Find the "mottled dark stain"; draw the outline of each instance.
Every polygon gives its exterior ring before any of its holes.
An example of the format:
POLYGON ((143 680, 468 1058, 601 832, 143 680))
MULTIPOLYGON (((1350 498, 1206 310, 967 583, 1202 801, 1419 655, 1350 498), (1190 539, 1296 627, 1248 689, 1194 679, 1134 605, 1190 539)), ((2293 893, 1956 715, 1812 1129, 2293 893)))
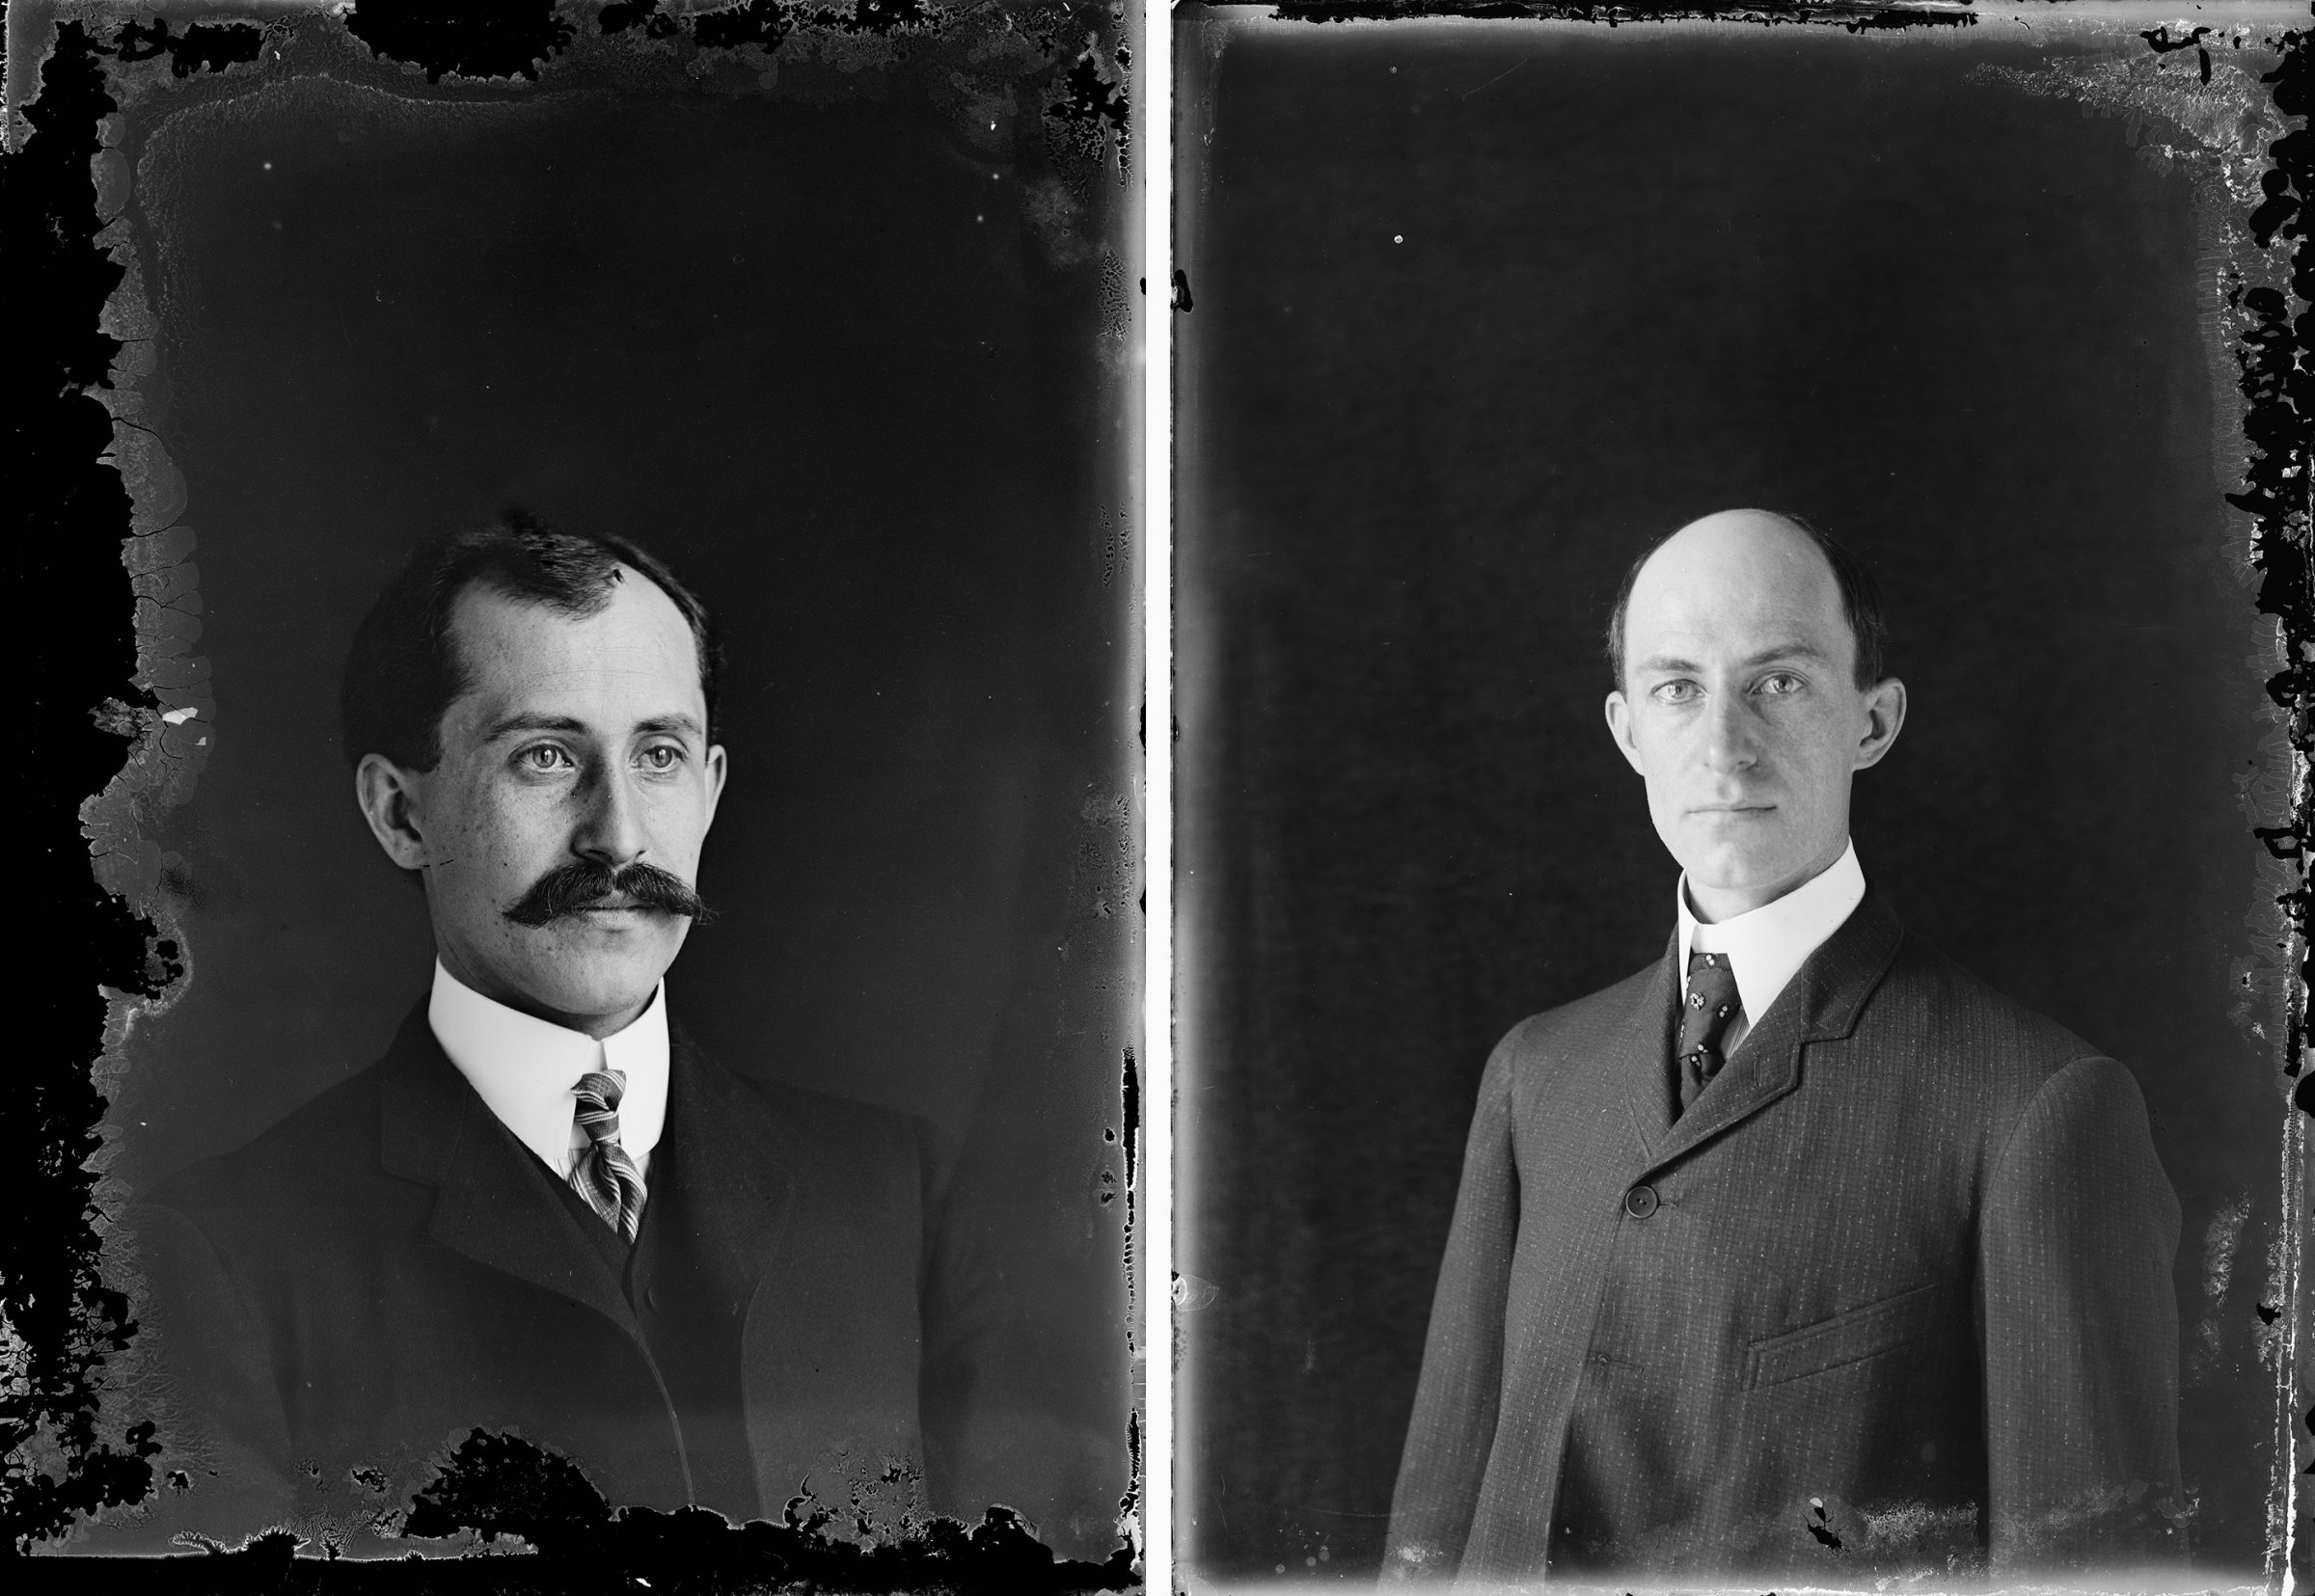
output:
POLYGON ((430 83, 445 77, 538 79, 539 68, 571 44, 576 29, 550 2, 538 0, 478 8, 460 0, 363 0, 343 18, 346 29, 380 57, 420 66, 430 83))
POLYGON ((805 1495, 789 1501, 780 1521, 735 1526, 705 1508, 614 1510, 571 1461, 513 1435, 471 1433, 413 1502, 402 1528, 409 1537, 448 1538, 472 1530, 485 1542, 516 1537, 536 1551, 535 1577, 598 1588, 634 1588, 639 1579, 692 1592, 788 1589, 1072 1592, 1125 1589, 1138 1581, 1129 1550, 1122 1548, 1102 1565, 1054 1558, 1006 1508, 992 1507, 976 1528, 939 1518, 910 1526, 901 1535, 867 1544, 846 1536, 867 1531, 857 1511, 841 1515, 805 1495))
POLYGON ((1137 1061, 1133 1049, 1124 1050, 1121 1088, 1121 1100, 1123 1123, 1122 1139, 1126 1159, 1126 1179, 1129 1192, 1135 1191, 1139 1150, 1140 1091, 1137 1061))
POLYGON ((1962 28, 1976 25, 1973 13, 1933 11, 1844 0, 1811 4, 1794 0, 1770 0, 1757 4, 1715 4, 1708 0, 1630 0, 1616 5, 1551 3, 1547 0, 1281 0, 1274 14, 1283 19, 1319 22, 1451 17, 1603 22, 1611 28, 1633 21, 1709 20, 1745 21, 1767 25, 1798 23, 1839 26, 1853 33, 1923 27, 1962 28))
POLYGON ((647 39, 672 38, 681 31, 679 22, 662 12, 659 0, 614 0, 604 7, 598 17, 598 25, 604 36, 615 36, 640 27, 647 39))
POLYGON ((257 62, 262 47, 263 32, 258 25, 238 23, 194 23, 181 35, 173 35, 169 21, 161 17, 148 26, 131 21, 123 24, 115 39, 120 60, 132 63, 167 55, 174 77, 186 78, 195 71, 221 72, 231 66, 257 62))
POLYGON ((1829 1522, 1825 1508, 1820 1504, 1813 1506, 1811 1519, 1805 1521, 1805 1527, 1811 1537, 1819 1544, 1833 1551, 1840 1551, 1843 1547, 1843 1540, 1829 1528, 1829 1522))
POLYGON ((2197 26, 2185 36, 2172 41, 2166 24, 2148 30, 2141 31, 2139 37, 2147 42, 2152 50, 2159 54, 2193 47, 2200 48, 2199 41, 2213 31, 2207 26, 2197 26))
POLYGON ((667 39, 687 34, 700 49, 732 49, 752 43, 773 51, 799 26, 810 25, 849 34, 881 35, 940 32, 947 15, 918 0, 857 0, 849 7, 798 4, 783 0, 747 0, 742 4, 678 17, 667 14, 660 0, 615 0, 601 11, 597 23, 603 35, 613 36, 640 28, 647 39, 667 39))
POLYGON ((79 805, 122 769, 122 738, 92 718, 87 707, 135 674, 133 602, 119 546, 130 510, 118 470, 100 460, 113 436, 107 410, 87 391, 103 387, 122 343, 96 330, 100 311, 123 274, 95 240, 101 224, 90 176, 100 118, 119 107, 104 86, 104 46, 81 22, 65 20, 40 71, 41 95, 21 109, 30 132, 4 165, 8 203, 0 220, 0 247, 19 294, 42 312, 22 318, 4 377, 16 438, 11 500, 25 593, 91 595, 94 615, 45 629, 24 661, 33 678, 25 737, 41 757, 23 762, 15 790, 41 843, 22 851, 39 932, 22 938, 14 970, 31 1044, 17 1047, 6 1194, 11 1220, 0 1247, 0 1312, 20 1339, 22 1362, 0 1392, 0 1548, 21 1552, 100 1507, 141 1501, 153 1490, 154 1433, 150 1423, 108 1434, 100 1430, 96 1384, 103 1363, 136 1334, 124 1295, 100 1284, 95 1177, 87 1168, 105 1103, 90 1077, 107 1016, 101 986, 144 996, 156 991, 148 962, 153 927, 93 883, 79 831, 79 805))
MULTIPOLYGON (((1115 135, 1123 157, 1130 145, 1130 108, 1122 84, 1111 76, 1097 53, 1089 48, 1080 55, 1058 86, 1057 96, 1047 105, 1045 115, 1058 123, 1074 129, 1096 144, 1108 135, 1115 135)), ((1127 52, 1118 51, 1122 70, 1127 52)))
MULTIPOLYGON (((2253 518, 2253 562, 2261 577, 2256 608, 2280 622, 2286 666, 2266 683, 2270 698, 2288 713, 2290 744, 2303 756, 2315 755, 2315 607, 2310 589, 2309 471, 2315 460, 2315 324, 2305 307, 2315 296, 2315 253, 2308 248, 2308 200, 2315 191, 2315 140, 2304 124, 2271 142, 2260 203, 2245 223, 2259 250, 2291 244, 2290 291, 2236 283, 2228 303, 2247 319, 2236 345, 2245 441, 2250 454, 2243 491, 2225 494, 2226 502, 2253 518)), ((2306 843, 2315 822, 2315 777, 2302 776, 2288 826, 2253 828, 2272 855, 2302 863, 2301 883, 2277 898, 2304 946, 2314 896, 2303 875, 2306 843)), ((2271 86, 2274 105, 2285 118, 2304 118, 2315 106, 2309 33, 2285 33, 2280 63, 2259 80, 2271 86)), ((2284 1074, 2298 1077, 2307 1035, 2306 986, 2315 962, 2302 953, 2284 1047, 2284 1074)), ((2300 1110, 2315 1116, 2315 1091, 2301 1078, 2292 1096, 2300 1110)), ((2149 34, 2150 49, 2184 47, 2149 34)))

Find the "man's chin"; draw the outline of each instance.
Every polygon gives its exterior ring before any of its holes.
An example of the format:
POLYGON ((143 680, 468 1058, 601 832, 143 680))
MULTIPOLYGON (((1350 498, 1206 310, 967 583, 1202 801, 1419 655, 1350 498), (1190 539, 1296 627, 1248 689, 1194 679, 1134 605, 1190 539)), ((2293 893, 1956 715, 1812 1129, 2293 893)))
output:
POLYGON ((639 915, 632 912, 563 916, 525 939, 535 941, 520 976, 521 988, 540 1006, 572 1015, 607 1015, 637 1008, 649 998, 679 950, 690 922, 678 917, 639 915))
MULTIPOLYGON (((1788 857, 1786 852, 1719 846, 1693 850, 1679 858, 1692 897, 1708 897, 1724 903, 1734 901, 1753 906, 1775 900, 1790 887, 1802 862, 1788 857)), ((1702 908, 1708 906, 1701 902, 1696 906, 1702 908)))

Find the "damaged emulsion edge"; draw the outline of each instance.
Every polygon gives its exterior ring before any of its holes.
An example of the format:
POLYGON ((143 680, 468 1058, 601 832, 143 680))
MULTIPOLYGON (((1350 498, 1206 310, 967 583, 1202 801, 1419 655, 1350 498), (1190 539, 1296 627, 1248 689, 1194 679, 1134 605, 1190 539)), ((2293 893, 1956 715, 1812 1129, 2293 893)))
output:
MULTIPOLYGON (((31 1376, 7 1393, 9 1541, 19 1551, 66 1532, 75 1519, 106 1506, 131 1505, 182 1480, 156 1481, 149 1460, 162 1451, 149 1420, 111 1440, 96 1429, 107 1357, 133 1344, 129 1290, 108 1289, 96 1279, 105 1243, 99 1220, 126 1198, 95 1128, 122 1069, 121 1048, 145 1014, 166 1012, 190 970, 190 951, 161 905, 162 850, 143 832, 140 810, 174 808, 190 798, 217 732, 206 660, 197 653, 202 604, 184 482, 157 438, 140 422, 140 384, 155 370, 158 322, 131 237, 128 157, 99 141, 116 102, 107 92, 109 64, 166 60, 177 79, 254 62, 295 23, 140 21, 123 7, 108 44, 98 16, 27 24, 12 41, 19 73, 11 109, 12 176, 32 176, 36 146, 54 168, 47 230, 101 312, 68 357, 53 402, 62 412, 94 397, 109 413, 110 445, 95 461, 38 460, 59 475, 114 476, 119 488, 110 526, 134 600, 135 702, 123 700, 117 675, 92 716, 99 729, 130 740, 125 759, 79 812, 114 955, 98 972, 105 1008, 100 1052, 76 1041, 62 1066, 80 1086, 73 1108, 37 1132, 80 1213, 78 1224, 40 1228, 40 1243, 58 1242, 68 1289, 38 1290, 15 1269, 6 1287, 6 1350, 31 1376), (60 1483, 24 1460, 41 1441, 64 1475, 60 1483)), ((858 1589, 865 1574, 895 1588, 927 1584, 1081 1590, 1130 1588, 1140 1578, 1143 1432, 1137 1408, 1128 1416, 1130 1477, 1116 1552, 1103 1564, 1052 1560, 1015 1519, 994 1514, 979 1531, 942 1524, 869 1553, 815 1535, 826 1512, 796 1526, 723 1527, 722 1546, 698 1548, 731 1573, 770 1553, 781 1578, 833 1577, 858 1589)), ((617 1518, 582 1478, 509 1478, 509 1487, 549 1485, 579 1516, 556 1527, 494 1499, 491 1447, 477 1435, 410 1510, 411 1527, 440 1535, 565 1529, 573 1538, 556 1550, 640 1568, 666 1539, 649 1512, 617 1518), (618 1544, 622 1524, 645 1531, 618 1544)), ((683 33, 699 49, 774 51, 797 28, 900 35, 940 32, 955 14, 902 0, 876 14, 759 1, 700 16, 668 17, 657 0, 590 7, 599 33, 655 45, 683 33)), ((422 66, 430 83, 443 76, 537 78, 539 66, 571 45, 578 23, 542 5, 528 29, 422 24, 340 14, 331 18, 378 56, 422 66)), ((1116 141, 1123 181, 1128 152, 1130 58, 1116 8, 1107 26, 1069 35, 1070 12, 1049 7, 1063 25, 1040 38, 1046 69, 1068 67, 1044 114, 1082 137, 1116 141)), ((1129 1046, 1121 1077, 1129 1315, 1138 1296, 1132 1266, 1140 1104, 1136 1063, 1129 1046)), ((297 1549, 294 1535, 257 1536, 239 1555, 278 1565, 297 1549)), ((1019 32, 1007 13, 984 6, 963 19, 1019 32)), ((134 1289, 135 1260, 114 1258, 114 1273, 134 1289)))
MULTIPOLYGON (((2223 8, 2187 18, 2087 5, 2070 16, 2061 3, 2031 9, 2034 23, 2106 32, 2137 54, 2070 59, 2042 72, 1980 65, 1973 76, 2128 122, 2127 137, 2151 168, 2177 162, 2194 182, 2202 263, 2215 263, 2203 321, 2215 392, 2240 394, 2240 425, 2229 437, 2220 421, 2212 440, 2217 490, 2238 516, 2224 553, 2241 585, 2256 584, 2255 614, 2273 618, 2251 663, 2268 674, 2259 775, 2242 779, 2244 811, 2260 849, 2248 926, 2257 939, 2231 971, 2244 992, 2234 1017, 2250 1036, 2273 1047, 2260 1012, 2282 1020, 2277 1232, 2269 1253, 2266 1301, 2274 1305, 2274 1334, 2259 1345, 2274 1384, 2264 1578, 2271 1591, 2295 1590, 2304 1475, 2315 1474, 2315 1372, 2302 1367, 2301 1349, 2310 1312, 2301 1264, 2309 1192, 2308 1116, 2315 1116, 2315 1049, 2310 1049, 2310 918, 2315 908, 2307 848, 2315 838, 2315 527, 2310 518, 2310 478, 2315 470, 2315 31, 2225 23, 2223 8), (2257 68, 2244 69, 2242 52, 2255 45, 2257 68), (2157 140, 2158 125, 2183 142, 2157 140)), ((1622 25, 1689 21, 1837 27, 1852 34, 2029 23, 2015 9, 1887 5, 1865 0, 1774 1, 1729 10, 1665 0, 1600 6, 1536 0, 1277 0, 1260 14, 1272 20, 1320 24, 1459 19, 1622 25)), ((1218 58, 1230 34, 1227 4, 1201 27, 1209 56, 1218 58)), ((2212 1278, 2228 1278, 2234 1235, 2213 1238, 2212 1278)))

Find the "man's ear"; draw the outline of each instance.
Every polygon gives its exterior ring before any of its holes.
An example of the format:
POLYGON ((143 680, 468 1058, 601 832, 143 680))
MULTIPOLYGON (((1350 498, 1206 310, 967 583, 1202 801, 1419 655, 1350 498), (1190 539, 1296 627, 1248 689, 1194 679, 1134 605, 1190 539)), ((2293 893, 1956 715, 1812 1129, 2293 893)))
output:
POLYGON ((1618 690, 1608 693, 1604 707, 1607 723, 1616 745, 1635 772, 1645 776, 1646 772, 1632 737, 1633 726, 1630 707, 1622 691, 1618 690))
POLYGON ((422 809, 419 787, 422 773, 408 771, 381 754, 365 754, 356 771, 357 802, 376 840, 395 865, 408 870, 420 870, 426 862, 426 850, 422 831, 422 809))
POLYGON ((721 744, 710 744, 705 757, 707 825, 711 825, 728 774, 727 758, 724 747, 721 744))
POLYGON ((1867 717, 1867 733, 1859 745, 1854 769, 1863 770, 1880 762, 1893 744, 1904 722, 1907 704, 1906 689, 1900 680, 1891 677, 1880 682, 1865 695, 1867 717))

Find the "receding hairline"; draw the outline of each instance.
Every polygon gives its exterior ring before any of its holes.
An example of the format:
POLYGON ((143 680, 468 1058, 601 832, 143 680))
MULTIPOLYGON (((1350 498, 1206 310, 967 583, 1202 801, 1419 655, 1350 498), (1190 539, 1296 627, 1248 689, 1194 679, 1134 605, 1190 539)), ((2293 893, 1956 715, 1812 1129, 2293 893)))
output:
MULTIPOLYGON (((541 611, 578 623, 602 616, 629 587, 626 578, 632 574, 668 608, 689 641, 695 688, 704 697, 708 684, 708 643, 678 598, 650 574, 614 555, 614 565, 600 589, 577 603, 518 590, 493 571, 474 572, 450 597, 443 621, 443 639, 449 656, 455 687, 444 712, 477 690, 468 640, 461 637, 461 616, 472 602, 495 600, 512 609, 541 611)), ((703 739, 710 734, 702 724, 697 731, 703 739)), ((684 715, 679 717, 688 722, 694 717, 684 715)))
MULTIPOLYGON (((1830 555, 1818 535, 1793 518, 1776 511, 1753 509, 1733 509, 1702 516, 1675 529, 1643 555, 1634 573, 1632 586, 1635 590, 1654 561, 1689 533, 1717 522, 1739 526, 1771 527, 1789 536, 1814 557, 1816 565, 1833 583, 1838 596, 1840 579, 1830 555)), ((1624 600, 1628 608, 1629 593, 1624 600)))
POLYGON ((1798 515, 1753 506, 1739 506, 1708 513, 1673 529, 1643 550, 1625 569, 1611 609, 1607 636, 1609 659, 1619 691, 1629 673, 1626 643, 1629 606, 1640 582, 1658 555, 1693 529, 1717 521, 1767 524, 1784 528, 1811 546, 1833 582, 1835 601, 1850 637, 1852 677, 1862 690, 1886 678, 1887 624, 1881 613, 1878 582, 1856 555, 1798 515))
POLYGON ((485 568, 470 573, 450 596, 443 616, 444 634, 455 653, 459 618, 470 604, 493 599, 516 609, 537 610, 574 621, 595 620, 612 608, 622 592, 647 590, 657 594, 688 636, 704 686, 708 641, 677 595, 646 571, 614 555, 612 568, 599 587, 578 600, 524 591, 499 572, 485 568), (633 576, 640 586, 627 582, 633 576))

